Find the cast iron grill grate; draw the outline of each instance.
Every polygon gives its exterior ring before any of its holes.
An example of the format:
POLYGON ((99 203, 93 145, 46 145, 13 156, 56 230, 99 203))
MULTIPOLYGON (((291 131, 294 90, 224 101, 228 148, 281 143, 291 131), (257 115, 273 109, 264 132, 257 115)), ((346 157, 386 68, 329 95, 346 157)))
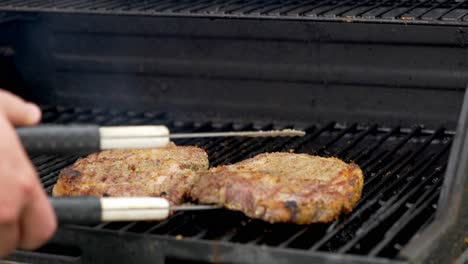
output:
POLYGON ((142 1, 138 0, 8 0, 0 2, 0 11, 34 11, 57 12, 67 12, 111 14, 150 15, 209 16, 226 17, 247 17, 255 18, 327 20, 364 21, 418 23, 449 22, 466 22, 468 18, 468 4, 459 0, 347 0, 343 1, 331 0, 278 0, 274 1, 266 0, 148 0, 142 1))
MULTIPOLYGON (((181 140, 175 142, 180 145, 196 145, 203 148, 208 152, 212 166, 236 162, 263 152, 286 151, 336 157, 359 164, 365 173, 365 185, 362 199, 351 214, 329 224, 316 224, 308 226, 302 226, 283 224, 273 225, 257 220, 251 220, 239 213, 226 210, 191 213, 178 212, 168 220, 156 223, 140 222, 102 224, 85 228, 92 230, 104 229, 110 231, 153 235, 170 236, 187 240, 225 241, 235 243, 293 249, 310 252, 315 251, 333 252, 389 258, 394 258, 405 244, 433 219, 453 136, 453 132, 441 128, 430 130, 417 126, 410 128, 393 127, 389 128, 376 125, 342 124, 332 122, 328 124, 312 124, 308 127, 288 126, 307 130, 308 134, 302 138, 244 139, 246 138, 181 140)), ((282 128, 286 126, 223 123, 225 124, 186 122, 173 122, 162 113, 145 113, 69 108, 49 107, 44 109, 44 123, 94 123, 104 125, 166 124, 174 131, 211 131, 282 128)), ((78 157, 53 157, 40 155, 31 158, 38 170, 45 189, 50 192, 55 182, 60 169, 72 164, 78 157)))

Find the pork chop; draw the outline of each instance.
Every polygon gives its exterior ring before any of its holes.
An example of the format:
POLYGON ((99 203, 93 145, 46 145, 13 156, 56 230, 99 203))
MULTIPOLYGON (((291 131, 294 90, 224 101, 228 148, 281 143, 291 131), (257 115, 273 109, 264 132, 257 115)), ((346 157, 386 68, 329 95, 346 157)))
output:
POLYGON ((363 174, 360 168, 354 164, 348 164, 336 158, 326 158, 304 154, 280 153, 264 153, 236 164, 216 167, 201 173, 199 180, 191 191, 191 198, 202 203, 215 204, 221 205, 229 209, 241 211, 250 217, 264 220, 271 223, 286 222, 301 224, 307 224, 319 222, 329 222, 339 217, 340 213, 350 213, 360 198, 363 186, 363 174))
POLYGON ((122 197, 139 196, 166 197, 171 204, 181 204, 198 176, 197 172, 201 170, 207 170, 209 164, 206 152, 199 148, 173 145, 165 148, 145 149, 115 150, 104 151, 92 154, 75 162, 72 166, 62 170, 52 192, 53 196, 71 196, 88 195, 101 197, 106 196, 118 196, 122 197))

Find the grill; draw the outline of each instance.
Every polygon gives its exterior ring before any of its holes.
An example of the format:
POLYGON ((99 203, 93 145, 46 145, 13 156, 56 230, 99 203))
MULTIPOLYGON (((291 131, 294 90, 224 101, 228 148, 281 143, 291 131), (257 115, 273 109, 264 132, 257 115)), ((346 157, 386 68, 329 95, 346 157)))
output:
MULTIPOLYGON (((199 212, 180 212, 165 221, 104 223, 96 226, 62 226, 47 246, 33 252, 17 251, 8 259, 36 263, 293 263, 408 263, 431 262, 442 263, 459 258, 467 247, 468 213, 468 146, 468 96, 464 97, 468 80, 467 32, 468 3, 464 1, 368 0, 337 1, 327 0, 266 1, 242 0, 96 0, 4 0, 0 5, 0 85, 42 105, 44 112, 43 122, 59 124, 88 123, 103 125, 165 124, 174 132, 197 132, 293 128, 307 130, 305 138, 246 138, 175 140, 178 145, 196 145, 207 151, 212 166, 234 163, 264 152, 280 151, 338 157, 359 164, 364 170, 365 184, 362 198, 353 212, 331 223, 302 226, 283 224, 272 225, 245 217, 242 213, 226 210, 199 212)), ((74 163, 79 156, 39 156, 30 156, 40 175, 44 188, 50 193, 60 170, 74 163)))
POLYGON ((40 10, 50 12, 74 12, 83 13, 143 15, 177 15, 190 16, 239 17, 286 19, 302 19, 360 21, 366 21, 378 18, 383 22, 414 23, 440 23, 463 22, 468 21, 468 5, 463 1, 450 0, 446 1, 440 0, 352 0, 344 1, 322 0, 284 0, 276 1, 254 0, 234 0, 230 1, 208 0, 189 1, 163 0, 147 0, 143 1, 129 0, 124 1, 118 0, 101 0, 97 1, 83 0, 79 1, 55 0, 36 1, 32 0, 8 0, 0 3, 0 10, 15 11, 35 11, 40 10))
MULTIPOLYGON (((81 228, 89 230, 103 230, 126 234, 146 234, 155 238, 166 237, 191 241, 222 241, 231 246, 240 244, 257 245, 296 250, 308 254, 319 252, 335 252, 343 254, 363 255, 375 258, 395 258, 411 237, 433 220, 454 132, 443 128, 427 130, 417 126, 411 128, 393 127, 382 127, 378 125, 364 126, 357 124, 345 125, 332 122, 325 124, 311 124, 304 127, 309 134, 303 139, 231 139, 201 140, 177 140, 175 144, 200 146, 207 151, 212 166, 233 163, 263 152, 284 151, 337 157, 358 163, 365 171, 365 185, 362 198, 352 214, 330 224, 303 226, 280 224, 271 225, 257 220, 251 220, 236 212, 229 211, 192 213, 180 212, 166 221, 154 223, 137 222, 127 223, 111 223, 81 228)), ((45 108, 44 122, 61 124, 72 123, 95 123, 103 125, 123 125, 166 124, 174 131, 221 131, 228 130, 285 128, 270 124, 259 126, 253 122, 244 124, 177 122, 166 119, 164 114, 147 112, 130 112, 49 107, 45 108)), ((45 189, 50 192, 60 170, 74 162, 78 157, 33 156, 32 160, 38 170, 45 189)), ((67 255, 63 248, 54 248, 49 246, 44 249, 50 254, 67 255)))

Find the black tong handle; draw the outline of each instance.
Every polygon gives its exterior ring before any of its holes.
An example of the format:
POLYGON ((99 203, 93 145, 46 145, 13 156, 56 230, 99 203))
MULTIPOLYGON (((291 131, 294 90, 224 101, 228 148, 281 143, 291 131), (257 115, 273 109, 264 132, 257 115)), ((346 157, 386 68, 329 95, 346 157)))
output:
POLYGON ((87 154, 99 151, 100 149, 100 138, 99 127, 94 125, 77 125, 71 126, 49 125, 40 125, 42 126, 32 127, 17 128, 16 131, 24 147, 29 154, 87 154))
POLYGON ((100 199, 96 197, 91 197, 86 196, 82 197, 78 197, 68 198, 70 197, 56 198, 50 197, 49 200, 55 212, 56 217, 59 224, 99 224, 102 219, 102 211, 100 199))

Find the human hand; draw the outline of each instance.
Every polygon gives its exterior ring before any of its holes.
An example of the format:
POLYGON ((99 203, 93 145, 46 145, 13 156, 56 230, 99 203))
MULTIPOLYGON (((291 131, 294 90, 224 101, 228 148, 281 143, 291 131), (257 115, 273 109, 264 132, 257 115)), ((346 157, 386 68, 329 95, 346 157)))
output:
POLYGON ((38 248, 49 239, 55 231, 57 223, 52 209, 35 170, 26 153, 15 131, 14 126, 29 126, 37 124, 41 117, 41 111, 36 105, 29 103, 10 93, 0 90, 0 133, 1 137, 0 144, 0 257, 6 256, 17 248, 32 250, 38 248))

